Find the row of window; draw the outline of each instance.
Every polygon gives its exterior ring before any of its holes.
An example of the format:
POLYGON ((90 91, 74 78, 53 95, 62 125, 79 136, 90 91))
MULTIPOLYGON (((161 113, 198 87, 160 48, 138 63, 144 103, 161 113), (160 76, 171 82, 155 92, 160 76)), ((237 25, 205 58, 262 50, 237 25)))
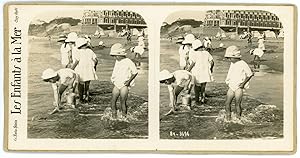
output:
POLYGON ((120 17, 135 18, 141 18, 141 17, 140 15, 133 12, 116 11, 104 11, 104 16, 113 17, 120 17))
MULTIPOLYGON (((240 24, 240 26, 252 26, 267 27, 281 27, 281 23, 275 22, 255 22, 245 21, 241 21, 240 24)), ((235 25, 237 24, 236 21, 226 20, 226 25, 235 25)))
MULTIPOLYGON (((104 21, 102 22, 107 23, 115 23, 128 24, 126 23, 133 24, 145 24, 145 22, 141 20, 133 19, 135 20, 131 19, 120 19, 108 18, 104 18, 104 21)), ((83 24, 96 24, 98 23, 98 19, 94 19, 86 18, 87 19, 83 19, 83 24)))
POLYGON ((269 20, 276 21, 280 19, 276 16, 266 15, 260 15, 244 14, 240 14, 226 13, 225 16, 227 18, 233 18, 231 19, 237 18, 241 18, 243 20, 266 20, 271 21, 269 20))

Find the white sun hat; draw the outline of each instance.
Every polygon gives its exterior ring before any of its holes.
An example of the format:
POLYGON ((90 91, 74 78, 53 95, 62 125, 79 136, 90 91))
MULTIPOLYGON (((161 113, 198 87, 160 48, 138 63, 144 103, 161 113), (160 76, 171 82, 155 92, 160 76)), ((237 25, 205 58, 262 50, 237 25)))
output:
POLYGON ((238 47, 236 46, 231 46, 227 48, 225 53, 225 57, 236 58, 241 58, 241 56, 242 58, 241 53, 238 47))
POLYGON ((75 46, 78 48, 86 44, 87 44, 87 40, 84 38, 78 38, 75 42, 75 46))
POLYGON ((222 43, 220 43, 219 47, 222 48, 224 47, 224 44, 222 43))
POLYGON ((173 77, 173 76, 168 70, 164 70, 160 72, 159 76, 159 80, 162 81, 173 77))
POLYGON ((139 38, 138 36, 138 41, 143 41, 144 39, 143 35, 142 37, 141 35, 139 38))
POLYGON ((78 38, 77 33, 73 32, 69 33, 66 40, 64 41, 69 42, 75 42, 77 39, 78 38))
POLYGON ((67 38, 67 36, 65 35, 59 35, 59 38, 57 42, 64 42, 67 38))
POLYGON ((183 42, 181 43, 186 44, 193 44, 191 43, 195 40, 195 36, 192 34, 187 34, 185 37, 183 42))
POLYGON ((177 43, 181 43, 180 44, 185 40, 183 39, 179 39, 175 42, 177 43))
POLYGON ((180 39, 184 40, 184 37, 183 36, 179 36, 177 39, 179 40, 180 39))
POLYGON ((98 45, 101 46, 105 45, 104 44, 103 40, 102 42, 101 40, 98 45))
POLYGON ((200 40, 196 39, 197 40, 194 40, 192 44, 192 48, 195 50, 200 47, 202 46, 202 42, 200 40))
POLYGON ((125 56, 126 55, 125 50, 123 47, 123 45, 119 43, 114 44, 111 48, 110 55, 115 56, 125 56))
POLYGON ((57 71, 56 73, 53 69, 49 68, 45 70, 44 70, 42 74, 41 78, 45 80, 48 79, 52 78, 56 76, 57 76, 57 71))

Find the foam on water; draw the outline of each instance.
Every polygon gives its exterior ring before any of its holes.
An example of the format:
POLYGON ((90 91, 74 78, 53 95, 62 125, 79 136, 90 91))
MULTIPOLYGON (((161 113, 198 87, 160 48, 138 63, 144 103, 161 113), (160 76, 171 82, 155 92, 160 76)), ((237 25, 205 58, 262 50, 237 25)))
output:
POLYGON ((112 117, 112 111, 111 107, 107 107, 104 111, 103 116, 102 114, 101 120, 108 121, 116 121, 131 122, 140 121, 139 116, 144 115, 147 109, 147 105, 148 107, 147 101, 140 106, 137 107, 133 109, 129 109, 127 114, 126 117, 123 116, 121 112, 122 111, 117 110, 117 117, 116 119, 112 117))
POLYGON ((232 112, 231 116, 231 120, 227 120, 225 116, 226 116, 226 111, 224 110, 220 110, 220 111, 217 118, 216 117, 216 122, 221 123, 219 124, 228 123, 232 123, 244 125, 251 124, 260 124, 273 122, 280 119, 281 116, 278 108, 274 105, 265 105, 261 104, 249 112, 242 112, 244 113, 241 118, 238 118, 235 113, 232 112))

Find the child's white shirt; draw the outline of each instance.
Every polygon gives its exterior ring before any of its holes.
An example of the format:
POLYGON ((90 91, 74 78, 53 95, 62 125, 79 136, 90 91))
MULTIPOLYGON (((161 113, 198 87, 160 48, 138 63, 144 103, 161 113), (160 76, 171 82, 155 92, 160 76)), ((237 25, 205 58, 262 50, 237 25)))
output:
POLYGON ((59 86, 57 85, 64 85, 68 87, 68 89, 73 88, 78 81, 78 76, 74 70, 68 68, 64 68, 59 70, 58 69, 57 74, 58 74, 60 78, 58 82, 57 83, 53 83, 52 85, 53 89, 55 89, 59 86))
POLYGON ((61 46, 60 50, 61 54, 61 64, 65 66, 66 65, 69 63, 68 54, 68 53, 71 49, 71 47, 67 44, 63 43, 61 46))
POLYGON ((179 47, 178 53, 179 51, 180 66, 186 66, 186 57, 189 51, 189 50, 186 46, 182 45, 179 47))
POLYGON ((191 72, 195 78, 195 83, 200 84, 198 83, 211 82, 213 81, 213 77, 210 69, 211 67, 211 62, 213 61, 213 57, 211 55, 208 51, 194 51, 190 52, 190 61, 195 63, 194 67, 192 68, 191 72))
POLYGON ((259 48, 255 48, 253 51, 253 55, 257 55, 258 57, 262 57, 264 53, 264 51, 263 50, 259 48))
POLYGON ((168 85, 168 89, 169 91, 173 91, 175 86, 184 87, 188 86, 192 79, 192 74, 189 72, 185 70, 178 70, 172 73, 172 75, 173 75, 175 79, 175 83, 174 83, 170 85, 168 85))
MULTIPOLYGON (((128 81, 133 74, 137 74, 138 72, 136 67, 134 63, 128 58, 125 58, 121 60, 120 61, 116 60, 115 64, 111 78, 112 83, 119 89, 120 89, 125 86, 125 82, 128 81)), ((134 86, 134 80, 132 80, 130 84, 130 87, 134 86)))
MULTIPOLYGON (((239 87, 239 85, 245 81, 246 77, 249 77, 253 75, 253 73, 248 65, 245 61, 241 60, 235 63, 231 63, 228 73, 226 78, 225 83, 228 84, 229 88, 230 88, 234 91, 236 91, 239 87)), ((249 82, 247 82, 244 87, 244 89, 248 89, 249 87, 249 82)))

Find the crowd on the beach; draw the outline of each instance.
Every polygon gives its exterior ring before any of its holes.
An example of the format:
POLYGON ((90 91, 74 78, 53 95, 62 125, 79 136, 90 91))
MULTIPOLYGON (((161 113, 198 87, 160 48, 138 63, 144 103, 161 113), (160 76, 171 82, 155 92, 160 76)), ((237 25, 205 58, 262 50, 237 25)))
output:
MULTIPOLYGON (((66 105, 75 109, 84 104, 90 102, 91 98, 90 93, 90 82, 94 80, 98 80, 98 77, 96 73, 97 69, 98 59, 92 48, 93 48, 90 36, 86 35, 81 38, 76 32, 72 32, 67 35, 60 35, 58 40, 61 44, 60 50, 61 58, 61 69, 56 71, 51 68, 44 70, 41 77, 43 81, 52 83, 52 86, 54 94, 54 100, 53 104, 55 107, 51 114, 61 111, 66 105)), ((136 76, 138 75, 138 68, 140 65, 141 56, 144 52, 145 47, 144 40, 144 36, 140 36, 138 39, 138 45, 128 49, 125 46, 120 43, 116 43, 111 46, 109 55, 115 58, 115 64, 112 72, 111 81, 114 86, 112 90, 111 108, 113 118, 117 118, 117 111, 120 111, 122 117, 126 117, 127 113, 127 104, 126 104, 130 88, 130 87, 134 86, 136 76), (134 62, 125 55, 128 53, 135 53, 134 62), (116 106, 119 97, 121 106, 116 106)), ((99 47, 105 47, 104 42, 100 40, 99 47)))
MULTIPOLYGON (((171 73, 167 70, 162 70, 159 77, 160 83, 167 85, 169 92, 171 110, 164 115, 168 115, 174 113, 177 109, 177 100, 180 93, 182 97, 182 104, 186 104, 188 108, 193 108, 191 102, 191 95, 190 95, 192 88, 194 89, 195 101, 194 107, 206 103, 207 98, 205 94, 206 84, 214 81, 213 74, 213 69, 215 62, 211 54, 213 49, 211 37, 206 37, 201 41, 200 37, 196 38, 194 34, 185 34, 185 36, 178 36, 176 43, 180 45, 178 50, 179 56, 179 64, 180 70, 177 70, 171 73)), ((226 120, 230 121, 232 112, 231 107, 231 103, 235 97, 236 117, 239 119, 242 115, 242 108, 241 103, 245 89, 249 88, 249 81, 254 75, 253 71, 245 61, 241 59, 242 55, 240 48, 237 46, 233 45, 226 48, 222 42, 219 47, 223 47, 225 52, 224 57, 231 63, 228 72, 225 82, 228 86, 228 89, 225 102, 226 120)), ((254 62, 259 61, 265 51, 264 40, 264 36, 258 36, 258 47, 254 49, 250 49, 249 53, 254 56, 254 62)), ((252 36, 248 34, 248 38, 247 42, 252 42, 252 36)))

